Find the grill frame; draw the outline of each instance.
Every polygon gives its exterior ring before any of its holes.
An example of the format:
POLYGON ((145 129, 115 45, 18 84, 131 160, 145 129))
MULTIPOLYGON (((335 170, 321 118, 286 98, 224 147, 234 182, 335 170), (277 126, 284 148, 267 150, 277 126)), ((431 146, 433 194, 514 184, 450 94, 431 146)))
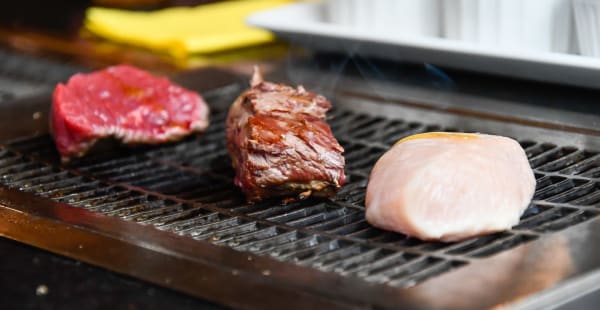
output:
MULTIPOLYGON (((521 251, 537 253, 560 241, 555 240, 567 238, 569 246, 581 244, 579 234, 592 232, 598 229, 598 220, 591 220, 552 235, 541 235, 537 240, 486 258, 474 260, 468 259, 469 264, 451 272, 445 273, 411 288, 398 288, 376 283, 368 283, 358 279, 320 271, 311 268, 284 263, 256 255, 239 252, 201 242, 174 244, 187 238, 178 238, 169 233, 134 223, 128 223, 95 213, 42 199, 0 186, 0 218, 4 218, 7 224, 0 234, 14 239, 166 286, 182 290, 191 294, 234 306, 260 305, 267 298, 273 307, 288 306, 290 298, 298 298, 303 301, 291 306, 306 307, 310 306, 349 307, 377 306, 392 307, 401 303, 408 308, 429 308, 437 303, 429 299, 424 303, 417 297, 432 287, 450 287, 458 275, 472 273, 483 265, 492 264, 521 251), (165 268, 166 275, 148 273, 148 266, 133 266, 127 262, 131 255, 149 258, 154 262, 151 269, 165 268), (101 239, 105 248, 115 247, 125 249, 126 254, 115 261, 101 251, 88 249, 101 239), (236 282, 235 294, 226 294, 209 289, 216 283, 230 284, 236 282), (167 261, 174 259, 188 266, 190 271, 180 275, 167 261), (211 277, 201 281, 193 281, 188 278, 193 274, 202 279, 203 275, 199 271, 212 270, 211 277), (261 286, 258 296, 244 296, 243 292, 261 286), (65 235, 71 235, 70 231, 76 231, 80 239, 66 240, 65 235), (62 245, 51 239, 62 239, 62 245), (167 281, 164 277, 174 277, 167 281)), ((404 119, 415 119, 424 118, 432 122, 456 123, 466 130, 470 127, 488 131, 506 133, 511 130, 521 133, 528 132, 535 139, 551 134, 554 141, 572 141, 573 137, 585 137, 585 146, 595 147, 599 145, 598 138, 581 133, 569 133, 552 130, 553 124, 547 124, 546 128, 535 128, 522 125, 523 121, 506 124, 506 120, 486 120, 479 115, 475 117, 409 105, 392 105, 385 103, 377 111, 381 116, 402 114, 404 119)), ((358 110, 371 110, 374 104, 364 105, 356 94, 342 90, 336 95, 358 110)), ((595 262, 576 265, 577 270, 563 276, 569 278, 600 266, 595 262)), ((469 305, 473 307, 484 307, 508 300, 495 298, 480 298, 469 305)), ((231 86, 230 80, 223 89, 215 91, 216 95, 221 91, 239 91, 241 86, 231 86)), ((47 98, 32 102, 31 107, 43 107, 48 105, 47 98)), ((452 301, 453 294, 442 293, 435 299, 452 301)), ((478 296, 471 288, 461 292, 470 296, 478 296)), ((523 274, 534 277, 536 272, 523 274)), ((522 274, 517 277, 523 280, 522 274)))

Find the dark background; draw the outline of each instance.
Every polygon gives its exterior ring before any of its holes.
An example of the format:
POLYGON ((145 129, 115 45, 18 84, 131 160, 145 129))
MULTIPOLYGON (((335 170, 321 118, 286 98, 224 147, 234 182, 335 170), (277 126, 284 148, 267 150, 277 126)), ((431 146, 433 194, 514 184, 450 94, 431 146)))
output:
POLYGON ((125 309, 129 310, 144 309, 224 309, 222 307, 169 290, 146 283, 80 262, 60 256, 0 237, 0 309, 125 309), (42 285, 47 286, 47 294, 41 294, 35 291, 42 285))

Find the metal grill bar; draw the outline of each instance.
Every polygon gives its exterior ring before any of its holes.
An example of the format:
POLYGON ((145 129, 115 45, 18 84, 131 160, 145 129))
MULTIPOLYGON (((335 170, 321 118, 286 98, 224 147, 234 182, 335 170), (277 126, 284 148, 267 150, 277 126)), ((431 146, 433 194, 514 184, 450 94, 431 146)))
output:
MULTIPOLYGON (((211 119, 212 125, 204 134, 160 147, 115 150, 110 158, 100 154, 76 160, 69 166, 61 166, 48 136, 24 138, 6 143, 0 149, 0 184, 107 215, 148 225, 189 238, 207 241, 234 249, 272 257, 279 260, 395 286, 411 286, 427 278, 461 266, 473 260, 495 254, 536 238, 542 234, 563 229, 597 216, 600 212, 594 207, 600 200, 600 193, 595 176, 600 174, 600 158, 597 152, 528 140, 520 141, 535 169, 538 185, 534 201, 524 214, 520 224, 512 230, 455 243, 426 242, 399 234, 378 230, 364 221, 364 201, 368 175, 373 164, 395 141, 407 135, 434 130, 461 130, 405 120, 376 117, 336 107, 332 112, 331 127, 346 150, 348 182, 332 200, 311 199, 285 204, 269 201, 253 205, 246 204, 243 197, 233 184, 230 163, 224 144, 224 122, 227 112, 216 110, 211 119)), ((228 102, 233 99, 233 95, 218 99, 228 102)))
POLYGON ((28 96, 39 94, 46 92, 57 83, 65 80, 83 69, 77 67, 65 64, 61 64, 45 60, 11 52, 4 50, 0 50, 0 104, 28 96))

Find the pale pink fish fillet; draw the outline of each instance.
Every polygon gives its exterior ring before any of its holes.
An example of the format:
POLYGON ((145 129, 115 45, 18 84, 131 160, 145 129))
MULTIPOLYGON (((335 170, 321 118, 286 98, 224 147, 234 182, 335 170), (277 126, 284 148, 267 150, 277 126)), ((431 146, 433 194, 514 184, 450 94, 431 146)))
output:
POLYGON ((515 140, 505 137, 480 134, 440 133, 426 133, 401 140, 380 158, 372 170, 367 189, 366 202, 366 220, 374 226, 402 233, 425 240, 455 241, 479 235, 506 230, 517 224, 522 214, 528 206, 535 191, 536 181, 525 152, 515 140))

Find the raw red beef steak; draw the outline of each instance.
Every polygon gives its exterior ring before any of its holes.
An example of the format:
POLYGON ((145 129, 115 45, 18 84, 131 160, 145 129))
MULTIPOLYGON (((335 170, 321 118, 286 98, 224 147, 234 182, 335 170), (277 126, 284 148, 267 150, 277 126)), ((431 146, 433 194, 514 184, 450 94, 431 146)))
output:
POLYGON ((54 90, 51 123, 51 129, 59 152, 64 162, 70 158, 83 156, 99 139, 112 137, 126 144, 153 144, 176 140, 197 131, 203 131, 208 125, 209 108, 199 94, 174 84, 166 78, 158 77, 140 69, 127 65, 118 65, 87 74, 77 74, 71 77, 66 84, 58 84, 54 90))

